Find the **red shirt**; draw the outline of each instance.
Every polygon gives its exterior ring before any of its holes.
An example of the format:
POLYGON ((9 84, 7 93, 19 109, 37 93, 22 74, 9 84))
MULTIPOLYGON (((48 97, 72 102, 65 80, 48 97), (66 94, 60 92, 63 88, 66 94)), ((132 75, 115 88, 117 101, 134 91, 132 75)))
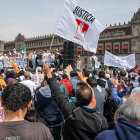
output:
POLYGON ((62 79, 61 82, 66 86, 68 93, 69 96, 72 91, 72 86, 70 82, 69 83, 68 79, 62 79))

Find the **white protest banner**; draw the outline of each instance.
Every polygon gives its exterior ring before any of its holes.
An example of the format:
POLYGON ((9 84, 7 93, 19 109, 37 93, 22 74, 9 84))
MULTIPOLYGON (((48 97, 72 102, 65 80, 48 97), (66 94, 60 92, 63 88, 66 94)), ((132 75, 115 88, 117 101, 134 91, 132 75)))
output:
POLYGON ((12 67, 10 61, 10 60, 14 60, 13 61, 17 66, 18 67, 24 69, 28 68, 27 67, 27 63, 28 63, 26 59, 22 57, 15 57, 11 58, 6 58, 1 62, 0 60, 0 69, 2 66, 2 64, 4 68, 8 68, 12 67))
POLYGON ((96 53, 97 46, 100 34, 105 28, 91 13, 78 6, 75 0, 65 0, 64 3, 63 9, 62 9, 60 17, 56 30, 55 34, 61 37, 78 44, 82 46, 88 51, 96 53))
POLYGON ((129 56, 116 56, 112 54, 107 51, 105 51, 104 65, 109 66, 117 67, 122 68, 131 69, 135 67, 135 54, 127 55, 129 56))
POLYGON ((4 62, 0 61, 0 69, 3 69, 4 65, 3 67, 3 63, 4 62))

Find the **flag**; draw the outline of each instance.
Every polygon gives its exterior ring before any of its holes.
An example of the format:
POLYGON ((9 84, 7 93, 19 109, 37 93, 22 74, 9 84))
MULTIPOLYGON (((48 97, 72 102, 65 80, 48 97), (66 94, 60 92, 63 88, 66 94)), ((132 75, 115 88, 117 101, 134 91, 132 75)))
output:
POLYGON ((126 56, 116 56, 112 54, 107 51, 105 51, 104 65, 109 66, 117 67, 121 68, 132 69, 135 67, 135 54, 133 54, 126 56))
POLYGON ((26 47, 25 42, 24 44, 21 51, 23 52, 21 53, 26 53, 26 47))
POLYGON ((138 74, 139 72, 140 74, 140 69, 138 65, 136 65, 133 69, 134 72, 138 74))
POLYGON ((76 1, 74 0, 65 0, 64 3, 63 9, 62 9, 59 21, 57 25, 56 31, 55 34, 61 37, 78 44, 82 46, 88 51, 96 53, 97 47, 98 42, 100 34, 105 28, 91 13, 77 5, 76 1))
POLYGON ((11 65, 17 74, 18 72, 19 74, 19 69, 15 63, 11 60, 10 61, 11 65))

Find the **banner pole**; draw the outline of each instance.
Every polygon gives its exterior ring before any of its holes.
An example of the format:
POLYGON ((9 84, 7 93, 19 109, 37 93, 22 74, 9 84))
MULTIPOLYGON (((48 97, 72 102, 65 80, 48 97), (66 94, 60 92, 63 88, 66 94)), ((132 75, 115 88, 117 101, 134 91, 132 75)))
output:
MULTIPOLYGON (((60 19, 60 14, 64 6, 64 4, 65 0, 63 0, 63 3, 61 8, 59 12, 59 14, 55 28, 55 33, 56 31, 57 25, 60 19)), ((55 34, 54 32, 50 46, 50 50, 48 51, 51 51, 54 40, 55 34)))

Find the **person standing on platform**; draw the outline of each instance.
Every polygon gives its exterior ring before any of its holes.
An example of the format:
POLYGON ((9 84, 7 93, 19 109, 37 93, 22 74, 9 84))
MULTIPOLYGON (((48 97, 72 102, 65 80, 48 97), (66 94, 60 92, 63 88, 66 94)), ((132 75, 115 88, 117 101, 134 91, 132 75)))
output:
POLYGON ((36 67, 43 67, 42 57, 41 52, 38 52, 38 54, 36 58, 36 67))
POLYGON ((32 55, 32 60, 33 70, 35 70, 36 66, 36 53, 34 51, 32 55))
POLYGON ((79 60, 81 60, 80 57, 80 52, 77 56, 77 69, 80 70, 81 61, 79 60))
POLYGON ((47 55, 45 51, 43 51, 42 58, 43 65, 44 67, 44 63, 45 65, 47 61, 47 55))
POLYGON ((92 70, 93 69, 94 71, 96 62, 98 59, 94 53, 90 58, 92 70))
POLYGON ((30 51, 28 54, 28 67, 31 67, 32 69, 32 53, 30 51))

